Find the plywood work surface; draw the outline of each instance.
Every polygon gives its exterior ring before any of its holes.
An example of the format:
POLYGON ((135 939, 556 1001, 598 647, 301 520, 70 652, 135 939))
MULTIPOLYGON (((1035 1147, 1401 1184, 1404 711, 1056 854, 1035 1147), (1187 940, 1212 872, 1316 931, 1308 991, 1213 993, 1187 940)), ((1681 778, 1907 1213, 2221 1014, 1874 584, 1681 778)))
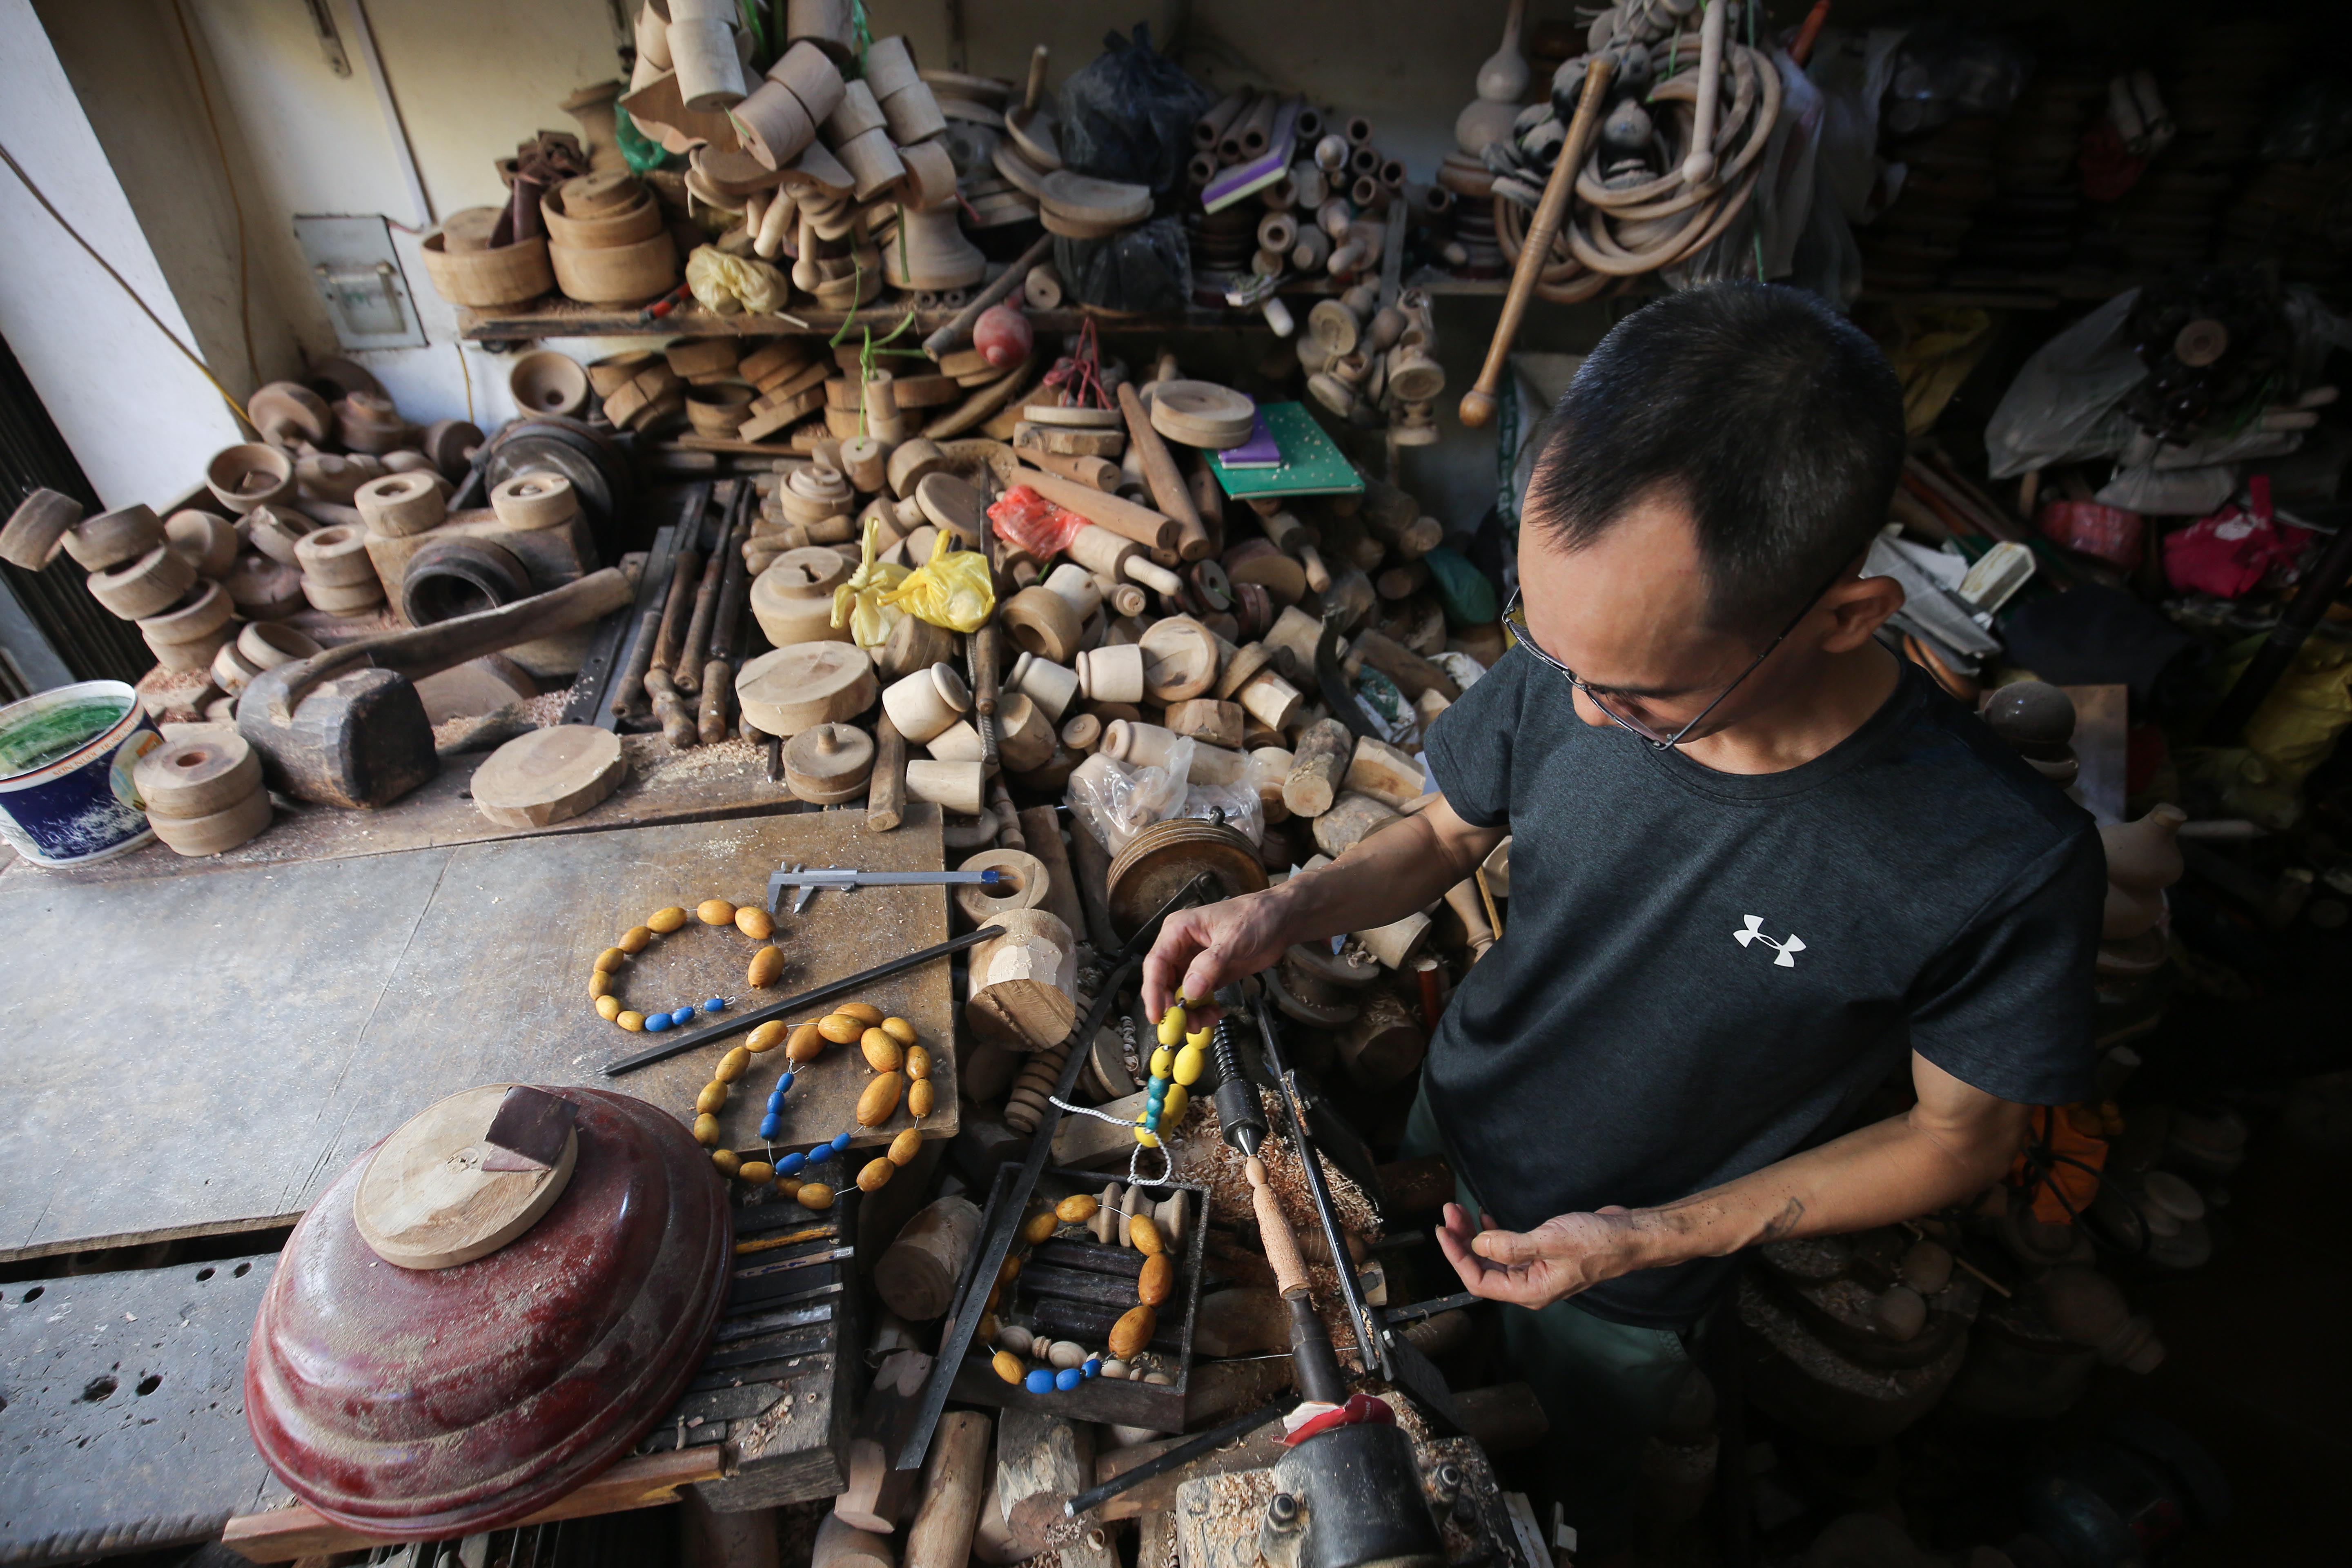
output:
MULTIPOLYGON (((866 834, 862 809, 617 829, 123 881, 82 881, 16 872, 0 879, 0 925, 10 943, 0 982, 0 1260, 286 1223, 362 1152, 433 1100, 473 1085, 506 1081, 616 1087, 692 1120, 694 1100, 732 1037, 618 1080, 602 1077, 604 1064, 660 1037, 629 1034, 597 1016, 586 989, 594 956, 656 909, 715 897, 756 902, 780 861, 909 870, 941 867, 938 810, 917 805, 897 832, 866 834)), ((775 998, 947 938, 946 889, 917 887, 820 893, 805 916, 781 915, 775 938, 787 961, 775 998)), ((618 989, 633 1006, 746 996, 743 969, 757 944, 736 931, 694 924, 634 959, 618 989)), ((950 1137, 957 1124, 949 964, 941 961, 883 982, 866 999, 911 1021, 935 1058, 939 1108, 924 1132, 950 1137)), ((779 1146, 803 1145, 852 1127, 855 1101, 872 1074, 854 1048, 833 1047, 798 1080, 779 1146)), ((766 1055, 724 1117, 730 1143, 749 1151, 782 1052, 766 1055)), ((903 1110, 858 1142, 878 1144, 909 1124, 903 1110)))

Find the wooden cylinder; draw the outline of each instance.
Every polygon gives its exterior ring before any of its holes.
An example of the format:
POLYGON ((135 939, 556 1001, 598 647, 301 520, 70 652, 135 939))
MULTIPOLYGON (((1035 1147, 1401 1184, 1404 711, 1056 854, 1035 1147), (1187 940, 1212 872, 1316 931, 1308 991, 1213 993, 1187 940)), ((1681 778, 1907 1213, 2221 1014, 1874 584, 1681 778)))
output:
POLYGON ((907 1532, 903 1568, 966 1568, 981 1511, 984 1483, 989 1480, 992 1425, 987 1414, 957 1409, 944 1413, 935 1432, 922 1476, 921 1502, 907 1532))
POLYGON ((912 1215, 876 1263, 873 1279, 877 1293, 889 1309, 908 1322, 923 1322, 941 1317, 953 1306, 954 1292, 981 1239, 981 1214, 973 1203, 959 1195, 940 1198, 912 1215))
POLYGON ((1163 513, 1103 492, 1077 481, 1042 472, 1024 472, 1021 480, 1048 500, 1096 525, 1151 550, 1178 550, 1181 531, 1176 520, 1163 513))
POLYGON ((810 1561, 810 1568, 897 1568, 887 1538, 853 1527, 835 1515, 827 1512, 819 1526, 810 1561))
MULTIPOLYGON (((1398 819, 1398 814, 1370 795, 1343 790, 1327 811, 1316 816, 1314 836, 1318 847, 1335 858, 1373 832, 1398 819)), ((1286 784, 1286 803, 1290 800, 1289 787, 1286 784)))
POLYGON ((978 816, 983 808, 984 768, 980 761, 943 761, 929 759, 909 761, 906 769, 906 792, 912 798, 940 805, 943 809, 978 816))
POLYGON ((883 706, 907 741, 926 745, 955 725, 971 706, 971 696, 954 665, 942 661, 896 681, 883 692, 883 706))
POLYGON ((907 765, 906 741, 886 710, 877 721, 874 771, 869 781, 866 826, 867 831, 885 832, 896 829, 903 820, 907 796, 905 771, 907 765))
POLYGON ((1043 710, 1049 720, 1058 723, 1079 691, 1080 684, 1076 671, 1067 664, 1024 653, 1016 660, 1007 683, 1018 688, 1043 710))
POLYGON ((1076 667, 1083 692, 1090 701, 1136 703, 1143 699, 1147 664, 1141 647, 1130 645, 1109 645, 1080 653, 1076 667))
POLYGON ((1307 727, 1294 751, 1294 767, 1282 790, 1285 805, 1293 816, 1317 818, 1331 809, 1340 791, 1354 748, 1354 737, 1339 721, 1324 719, 1307 727))

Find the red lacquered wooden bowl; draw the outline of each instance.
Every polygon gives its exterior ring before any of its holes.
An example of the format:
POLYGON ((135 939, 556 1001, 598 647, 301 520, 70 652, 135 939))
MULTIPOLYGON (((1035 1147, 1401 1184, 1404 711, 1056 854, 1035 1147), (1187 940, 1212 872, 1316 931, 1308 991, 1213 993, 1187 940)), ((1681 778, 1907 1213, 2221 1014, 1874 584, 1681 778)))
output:
POLYGON ((303 1501, 334 1522, 387 1540, 437 1539, 505 1527, 550 1504, 626 1454, 676 1401, 707 1352, 723 1304, 732 1251, 732 1215, 710 1161, 673 1116, 632 1098, 592 1089, 549 1088, 577 1106, 578 1163, 567 1187, 543 1217, 516 1241, 478 1260, 428 1272, 394 1267, 373 1255, 352 1220, 352 1196, 367 1161, 363 1156, 331 1186, 294 1228, 261 1308, 248 1351, 245 1405, 251 1436, 268 1466, 303 1501))

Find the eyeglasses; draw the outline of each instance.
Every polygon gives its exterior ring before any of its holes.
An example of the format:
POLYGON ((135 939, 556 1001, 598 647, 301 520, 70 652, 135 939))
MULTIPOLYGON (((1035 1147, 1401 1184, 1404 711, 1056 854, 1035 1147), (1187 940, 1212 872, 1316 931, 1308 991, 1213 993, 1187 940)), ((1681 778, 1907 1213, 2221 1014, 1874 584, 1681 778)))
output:
POLYGON ((1678 746, 1793 633, 1822 596, 1844 575, 1851 563, 1843 563, 1804 604, 1786 626, 1728 685, 1725 686, 1699 713, 1668 736, 1645 724, 1618 712, 1574 671, 1535 642, 1527 623, 1519 590, 1515 588, 1503 614, 1504 623, 1516 640, 1536 658, 1559 673, 1608 719, 1660 752, 1678 746))

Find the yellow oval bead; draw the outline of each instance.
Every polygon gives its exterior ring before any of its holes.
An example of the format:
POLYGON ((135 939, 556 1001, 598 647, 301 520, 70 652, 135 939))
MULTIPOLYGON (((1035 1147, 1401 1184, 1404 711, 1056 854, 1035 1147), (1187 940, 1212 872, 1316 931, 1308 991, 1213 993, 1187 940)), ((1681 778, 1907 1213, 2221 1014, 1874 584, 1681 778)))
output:
POLYGON ((760 949, 753 954, 746 971, 747 984, 755 988, 765 988, 773 984, 782 972, 783 959, 780 950, 772 944, 760 949))
POLYGON ((907 1093, 906 1103, 910 1115, 919 1118, 931 1114, 935 1102, 936 1090, 934 1083, 927 1079, 911 1083, 907 1093))
POLYGON ((909 1128, 898 1133, 887 1149, 887 1157, 894 1164, 904 1166, 912 1162, 920 1152, 922 1138, 919 1130, 909 1128))
POLYGON ((736 928, 751 940, 764 942, 773 934, 773 921, 765 910, 755 905, 744 905, 737 910, 733 918, 736 928))
POLYGON ((1188 1092, 1180 1083, 1171 1085, 1164 1097, 1161 1120, 1162 1125, 1171 1127, 1180 1123, 1189 1104, 1188 1092))
POLYGON ((1190 1086, 1197 1081, 1204 1069, 1205 1062, 1203 1053, 1198 1047, 1188 1044, 1175 1058, 1171 1075, 1178 1085, 1190 1086))
POLYGON ((721 1134, 719 1123, 715 1116, 708 1113, 697 1115, 693 1127, 693 1134, 698 1142, 708 1147, 716 1145, 720 1140, 721 1134))
POLYGON ((904 1065, 905 1054, 903 1047, 894 1037, 877 1026, 866 1030, 860 1042, 862 1051, 870 1068, 878 1072, 896 1071, 904 1065))
POLYGON ((607 971, 593 970, 587 989, 592 999, 601 998, 609 994, 613 977, 607 971))
POLYGON ((697 914, 702 923, 712 926, 730 925, 735 921, 736 907, 728 900, 712 898, 704 900, 698 906, 697 914))
POLYGON ((643 950, 649 943, 654 931, 647 926, 641 925, 631 928, 615 945, 625 953, 633 954, 643 950))
POLYGON ((705 1086, 698 1097, 696 1107, 698 1113, 714 1113, 724 1108, 729 1100, 730 1090, 727 1082, 714 1080, 705 1086))
POLYGON ((1153 1051, 1149 1062, 1149 1076, 1155 1078, 1167 1078, 1171 1073, 1175 1055, 1169 1047, 1162 1046, 1153 1051))
POLYGON ((609 993, 597 998, 595 1005, 600 1016, 608 1021, 616 1018, 622 1010, 621 998, 609 993))
POLYGON ((1054 1213, 1049 1210, 1033 1215, 1024 1225, 1022 1232, 1023 1239, 1032 1246, 1040 1244, 1051 1238, 1055 1232, 1058 1222, 1054 1213))
POLYGON ((1157 1029, 1157 1039, 1160 1045, 1172 1047, 1181 1044, 1185 1031, 1186 1015, 1181 1006, 1171 1008, 1159 1023, 1157 1029))
POLYGON ((1098 1210, 1098 1201, 1091 1194, 1078 1194, 1063 1198, 1055 1209, 1055 1215, 1062 1223, 1077 1224, 1091 1220, 1098 1210))
POLYGON ((857 1042, 869 1026, 863 1020, 845 1012, 835 1012, 818 1020, 816 1027, 824 1039, 832 1043, 846 1045, 857 1042))
POLYGON ((998 1289, 1011 1284, 1020 1272, 1022 1261, 1018 1256, 1008 1256, 1001 1266, 996 1281, 998 1289))
POLYGON ((731 1177, 739 1174, 740 1164, 740 1157, 732 1151, 721 1148, 712 1150, 711 1158, 714 1165, 722 1175, 731 1177))
POLYGON ((1003 1382, 1017 1386, 1024 1381, 1026 1369, 1021 1358, 1009 1352, 998 1351, 992 1359, 992 1367, 1003 1382))
POLYGON ((681 928, 688 918, 688 911, 680 906, 670 906, 656 911, 646 919, 646 928, 656 933, 667 934, 681 928))
POLYGON ((764 1053, 783 1042, 788 1033, 788 1026, 780 1020, 772 1020, 756 1027, 744 1042, 745 1048, 755 1054, 764 1053))
POLYGON ((619 969, 625 961, 626 955, 618 946, 604 949, 593 963, 593 969, 609 973, 619 969))
POLYGON ((868 1193, 876 1192, 888 1182, 897 1170, 896 1164, 887 1157, 877 1157, 867 1163, 860 1172, 857 1178, 857 1184, 862 1191, 868 1193))
POLYGON ((918 1080, 928 1079, 931 1070, 932 1061, 931 1056, 927 1048, 919 1046, 908 1047, 905 1053, 904 1067, 910 1079, 918 1080))
POLYGON ((739 1046, 727 1052, 714 1072, 714 1079, 722 1083, 731 1083, 741 1079, 749 1069, 751 1054, 747 1047, 739 1046))
POLYGON ((772 1164, 762 1161, 743 1162, 738 1172, 739 1177, 746 1183, 756 1186, 767 1184, 774 1179, 774 1170, 772 1164))
POLYGON ((831 1207, 835 1200, 834 1189, 828 1184, 821 1182, 804 1182, 793 1194, 802 1206, 812 1211, 821 1211, 831 1207))
POLYGON ((885 1018, 878 1026, 905 1047, 913 1047, 917 1043, 918 1034, 913 1025, 903 1017, 890 1016, 885 1018))
POLYGON ((884 1015, 877 1008, 868 1004, 861 1003, 847 1003, 835 1009, 837 1014, 858 1019, 866 1026, 878 1026, 884 1020, 884 1015))
POLYGON ((642 1032, 644 1028, 644 1014, 632 1010, 624 1010, 613 1020, 625 1030, 631 1032, 642 1032))

